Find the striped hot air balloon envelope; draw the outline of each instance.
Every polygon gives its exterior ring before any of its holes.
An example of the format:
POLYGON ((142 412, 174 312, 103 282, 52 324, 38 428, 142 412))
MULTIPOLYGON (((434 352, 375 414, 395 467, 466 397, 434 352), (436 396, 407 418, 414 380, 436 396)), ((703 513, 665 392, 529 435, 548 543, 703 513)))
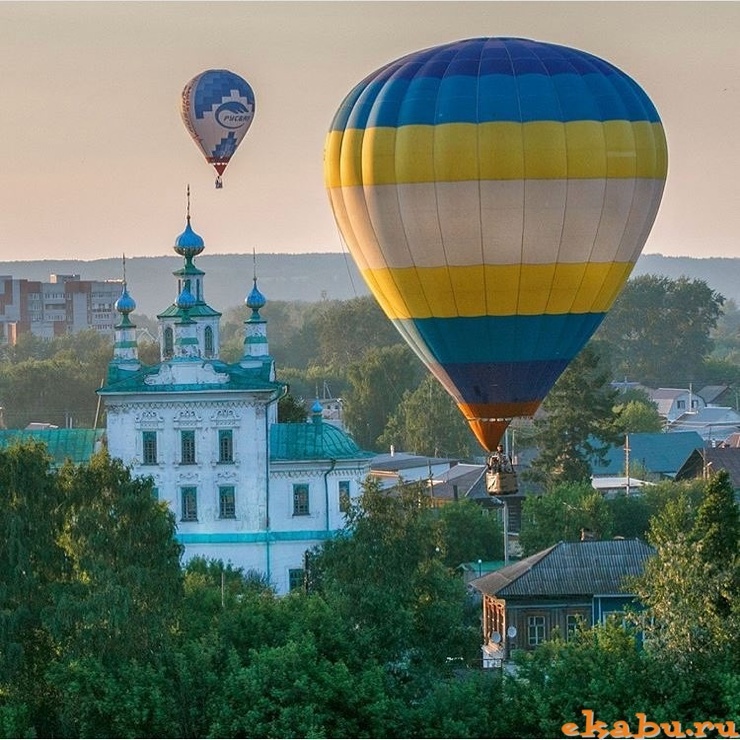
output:
POLYGON ((207 161, 217 172, 216 186, 220 188, 222 184, 221 176, 250 127, 255 114, 255 96, 249 83, 237 74, 223 69, 211 69, 198 74, 186 84, 181 95, 181 117, 187 130, 207 161))
POLYGON ((334 117, 325 145, 325 181, 337 225, 367 284, 400 333, 455 400, 485 450, 493 450, 513 417, 532 416, 562 372, 588 341, 628 279, 656 217, 667 173, 667 150, 663 127, 653 104, 635 81, 611 64, 585 52, 553 44, 515 38, 473 38, 412 53, 373 72, 349 92, 334 117))

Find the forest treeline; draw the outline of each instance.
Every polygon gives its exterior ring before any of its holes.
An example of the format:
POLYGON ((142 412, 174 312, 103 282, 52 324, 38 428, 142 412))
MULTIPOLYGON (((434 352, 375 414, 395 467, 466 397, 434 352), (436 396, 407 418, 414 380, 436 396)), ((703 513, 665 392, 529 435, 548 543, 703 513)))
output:
MULTIPOLYGON (((192 560, 182 569, 172 512, 152 495, 151 481, 136 479, 102 452, 85 465, 54 470, 40 445, 26 442, 0 451, 0 734, 5 737, 340 737, 561 737, 564 723, 583 725, 585 709, 607 724, 634 722, 639 712, 655 722, 723 721, 736 717, 740 706, 740 580, 738 515, 727 473, 718 473, 708 483, 666 484, 642 503, 636 496, 598 514, 599 524, 617 532, 641 524, 656 553, 642 577, 631 584, 646 608, 616 621, 552 637, 533 652, 515 652, 515 671, 481 670, 480 604, 455 570, 460 562, 501 557, 502 541, 499 519, 470 501, 434 508, 422 484, 414 484, 386 493, 367 480, 339 535, 311 553, 304 587, 278 598, 260 575, 235 570, 216 561, 192 560)), ((542 527, 538 537, 559 537, 597 512, 587 492, 575 486, 552 494, 571 504, 574 519, 542 521, 543 510, 530 512, 522 527, 542 527)))

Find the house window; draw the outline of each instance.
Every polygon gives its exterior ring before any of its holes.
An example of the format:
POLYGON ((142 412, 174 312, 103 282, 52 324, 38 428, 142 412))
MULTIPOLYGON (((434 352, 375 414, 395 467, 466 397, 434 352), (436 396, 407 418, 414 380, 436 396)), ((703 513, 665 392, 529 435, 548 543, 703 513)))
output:
POLYGON ((304 585, 304 577, 305 573, 304 569, 289 569, 289 590, 292 591, 296 590, 303 589, 304 585))
POLYGON ((208 326, 204 328, 204 348, 206 357, 210 357, 213 355, 214 351, 213 330, 212 327, 208 326))
POLYGON ((528 645, 532 646, 536 646, 545 640, 545 616, 530 616, 527 618, 528 640, 528 645))
POLYGON ((219 489, 219 517, 222 519, 236 519, 235 506, 235 490, 234 486, 221 486, 219 489))
POLYGON ((233 430, 227 429, 229 430, 219 430, 218 435, 219 463, 231 463, 234 461, 233 454, 233 430))
POLYGON ((183 487, 181 490, 181 496, 182 512, 181 521, 186 522, 190 522, 197 521, 197 491, 195 487, 183 487))
POLYGON ((566 639, 571 640, 583 624, 583 617, 579 614, 566 614, 566 639))
POLYGON ((144 431, 142 434, 143 456, 143 465, 153 465, 157 464, 157 435, 156 431, 144 431))
POLYGON ((625 627, 627 623, 626 614, 623 610, 613 610, 609 611, 604 611, 602 617, 602 622, 605 624, 609 623, 625 627))
POLYGON ((195 430, 181 430, 181 464, 195 464, 195 430))
POLYGON ((345 513, 349 512, 351 503, 350 494, 350 481, 339 481, 338 485, 339 489, 339 508, 340 512, 345 513))
POLYGON ((307 484, 293 484, 293 516, 304 516, 309 514, 309 488, 307 484))
POLYGON ((174 346, 173 329, 170 327, 166 327, 163 332, 163 354, 165 359, 173 357, 174 352, 174 346))

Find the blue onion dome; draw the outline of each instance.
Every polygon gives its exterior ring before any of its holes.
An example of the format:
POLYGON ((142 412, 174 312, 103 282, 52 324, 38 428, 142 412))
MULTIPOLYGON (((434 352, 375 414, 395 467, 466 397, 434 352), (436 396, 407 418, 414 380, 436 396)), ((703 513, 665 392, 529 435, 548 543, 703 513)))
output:
POLYGON ((318 399, 316 400, 315 400, 312 406, 311 410, 313 414, 321 413, 323 412, 323 408, 321 404, 318 399))
POLYGON ((188 215, 186 229, 181 235, 177 237, 174 248, 176 253, 186 258, 190 259, 199 254, 204 250, 205 246, 204 240, 196 233, 193 230, 190 223, 190 218, 188 215))
POLYGON ((136 307, 136 303, 132 297, 129 294, 127 290, 126 284, 124 281, 122 292, 115 304, 116 311, 124 315, 127 315, 134 311, 136 307))
POLYGON ((176 306, 182 310, 191 310, 196 304, 196 297, 190 292, 188 283, 186 284, 177 299, 176 306))
POLYGON ((259 311, 266 303, 266 299, 257 287, 256 280, 255 277, 253 288, 245 300, 246 306, 254 311, 259 311))

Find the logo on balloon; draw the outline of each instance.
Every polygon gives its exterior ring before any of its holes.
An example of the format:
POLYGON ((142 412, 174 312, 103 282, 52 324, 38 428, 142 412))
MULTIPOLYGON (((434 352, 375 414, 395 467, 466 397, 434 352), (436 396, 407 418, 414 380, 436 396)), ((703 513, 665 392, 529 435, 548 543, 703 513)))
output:
POLYGON ((240 128, 251 121, 252 116, 252 112, 247 106, 240 102, 236 101, 228 101, 217 108, 215 115, 216 121, 222 126, 229 129, 236 129, 240 128))

